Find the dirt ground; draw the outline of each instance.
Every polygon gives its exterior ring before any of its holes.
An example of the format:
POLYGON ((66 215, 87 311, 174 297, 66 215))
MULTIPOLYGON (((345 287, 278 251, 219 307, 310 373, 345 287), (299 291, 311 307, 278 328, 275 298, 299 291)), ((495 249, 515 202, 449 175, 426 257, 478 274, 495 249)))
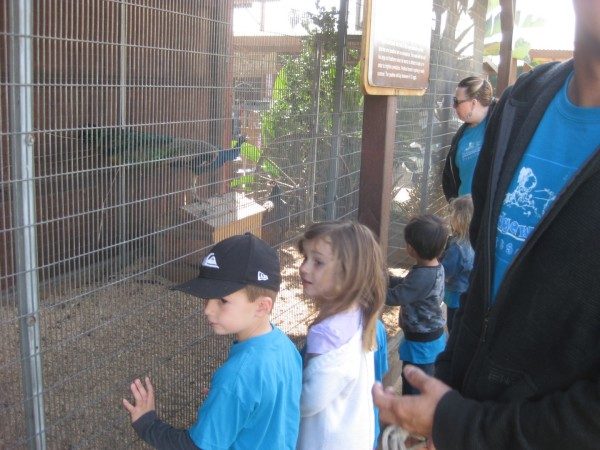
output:
MULTIPOLYGON (((46 437, 47 448, 67 449, 83 447, 94 448, 145 448, 144 444, 138 441, 129 425, 128 416, 122 408, 121 399, 128 396, 128 385, 133 378, 149 374, 157 390, 157 408, 160 415, 175 426, 186 427, 194 420, 198 405, 203 401, 202 390, 209 387, 210 376, 225 358, 231 338, 212 335, 202 313, 203 305, 197 299, 169 289, 172 284, 149 271, 143 272, 143 262, 124 271, 121 277, 76 289, 58 286, 47 289, 41 301, 42 312, 40 322, 46 437)), ((21 440, 26 434, 22 396, 17 308, 9 305, 0 305, 0 448, 25 448, 27 443, 21 440)), ((297 275, 299 256, 292 247, 282 250, 283 285, 272 316, 273 322, 285 331, 296 344, 301 346, 314 311, 312 305, 303 299, 297 275)), ((397 359, 397 308, 386 308, 382 317, 390 338, 389 350, 391 367, 397 359)))

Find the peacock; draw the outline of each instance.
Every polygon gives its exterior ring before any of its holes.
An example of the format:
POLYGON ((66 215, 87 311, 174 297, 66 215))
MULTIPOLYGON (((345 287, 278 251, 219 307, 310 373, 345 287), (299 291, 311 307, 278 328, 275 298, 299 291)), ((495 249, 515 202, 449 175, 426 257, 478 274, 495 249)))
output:
POLYGON ((236 138, 233 148, 224 149, 220 149, 203 141, 196 141, 190 142, 190 146, 195 145, 194 151, 188 156, 182 157, 170 164, 177 168, 187 168, 197 175, 214 171, 223 166, 225 162, 234 160, 240 156, 241 148, 244 142, 246 142, 246 136, 240 135, 236 138))
POLYGON ((217 170, 226 162, 236 159, 240 154, 242 144, 246 141, 246 136, 239 135, 232 148, 220 149, 214 145, 202 140, 187 139, 164 135, 143 132, 121 127, 100 128, 91 126, 79 132, 79 138, 87 144, 100 150, 107 155, 113 164, 127 164, 161 160, 169 161, 171 166, 177 168, 188 168, 196 175, 217 170))

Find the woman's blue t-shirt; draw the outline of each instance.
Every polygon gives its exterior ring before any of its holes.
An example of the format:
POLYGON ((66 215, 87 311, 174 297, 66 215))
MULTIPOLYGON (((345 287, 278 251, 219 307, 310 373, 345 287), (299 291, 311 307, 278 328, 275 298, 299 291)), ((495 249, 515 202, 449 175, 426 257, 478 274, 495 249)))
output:
POLYGON ((460 180, 460 185, 458 191, 459 196, 470 194, 472 189, 472 182, 473 176, 481 148, 483 143, 487 122, 487 118, 473 127, 467 126, 459 140, 455 157, 455 163, 458 169, 460 180))

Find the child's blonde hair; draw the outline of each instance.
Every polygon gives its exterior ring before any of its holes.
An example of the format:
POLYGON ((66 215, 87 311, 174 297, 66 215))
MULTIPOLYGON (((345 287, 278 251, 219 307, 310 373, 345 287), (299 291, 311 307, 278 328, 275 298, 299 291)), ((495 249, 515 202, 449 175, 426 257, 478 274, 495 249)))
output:
POLYGON ((298 243, 298 249, 303 254, 304 243, 312 239, 322 240, 330 245, 333 257, 337 264, 336 281, 334 291, 326 304, 320 305, 319 314, 312 324, 318 323, 331 316, 347 309, 357 301, 362 310, 363 334, 362 333, 363 348, 368 351, 375 349, 376 345, 375 333, 377 320, 385 300, 387 281, 385 274, 385 265, 381 249, 372 231, 364 225, 350 221, 329 221, 312 224, 306 231, 298 243))
POLYGON ((469 241, 469 228, 473 213, 473 203, 470 193, 453 199, 452 200, 449 205, 449 215, 448 219, 451 227, 453 236, 458 240, 469 241))

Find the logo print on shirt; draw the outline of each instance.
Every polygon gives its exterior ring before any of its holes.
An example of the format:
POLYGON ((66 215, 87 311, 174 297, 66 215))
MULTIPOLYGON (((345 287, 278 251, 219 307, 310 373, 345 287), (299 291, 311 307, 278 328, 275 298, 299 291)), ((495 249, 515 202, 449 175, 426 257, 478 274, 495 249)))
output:
POLYGON ((209 253, 204 259, 202 263, 202 266, 216 269, 219 269, 214 253, 209 253))
POLYGON ((462 155, 462 159, 465 161, 473 158, 478 156, 482 146, 483 141, 479 139, 474 141, 469 142, 463 151, 462 155))
POLYGON ((257 277, 258 281, 267 281, 269 279, 267 275, 260 271, 258 271, 257 277))
POLYGON ((507 193, 504 201, 504 205, 518 208, 523 210, 522 214, 527 217, 533 216, 539 218, 544 214, 548 206, 553 202, 556 197, 555 193, 548 189, 540 189, 534 190, 538 184, 538 180, 531 168, 527 167, 522 167, 519 173, 517 181, 517 185, 512 192, 507 193))

